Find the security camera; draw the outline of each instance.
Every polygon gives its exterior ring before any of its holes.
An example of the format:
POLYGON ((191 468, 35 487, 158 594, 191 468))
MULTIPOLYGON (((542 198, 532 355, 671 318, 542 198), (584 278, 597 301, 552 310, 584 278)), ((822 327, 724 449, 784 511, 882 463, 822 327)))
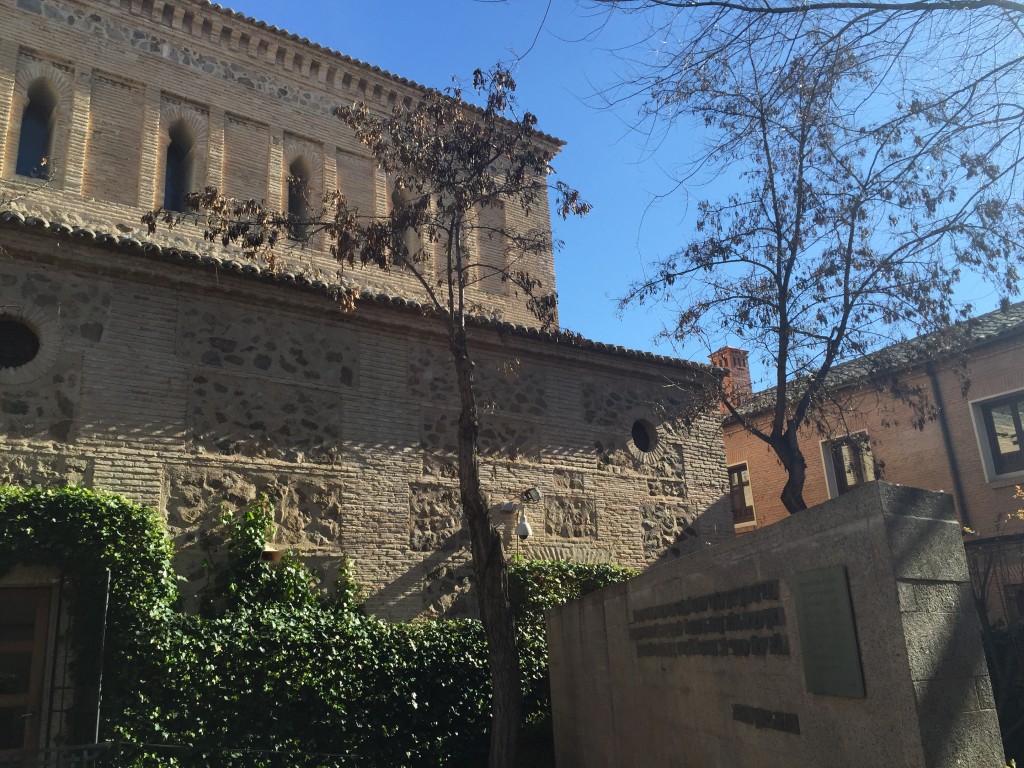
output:
POLYGON ((530 537, 532 533, 532 529, 530 525, 523 516, 518 525, 516 531, 520 539, 524 541, 530 537))

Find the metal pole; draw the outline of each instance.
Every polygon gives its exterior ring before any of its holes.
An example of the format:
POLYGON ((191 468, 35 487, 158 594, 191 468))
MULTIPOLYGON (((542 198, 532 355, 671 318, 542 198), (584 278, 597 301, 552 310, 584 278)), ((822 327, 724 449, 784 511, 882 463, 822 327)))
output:
POLYGON ((107 620, 109 605, 111 578, 111 570, 108 568, 106 572, 106 583, 104 600, 103 619, 101 628, 101 632, 99 654, 99 667, 97 685, 96 716, 94 740, 94 744, 99 744, 102 697, 102 688, 107 620))

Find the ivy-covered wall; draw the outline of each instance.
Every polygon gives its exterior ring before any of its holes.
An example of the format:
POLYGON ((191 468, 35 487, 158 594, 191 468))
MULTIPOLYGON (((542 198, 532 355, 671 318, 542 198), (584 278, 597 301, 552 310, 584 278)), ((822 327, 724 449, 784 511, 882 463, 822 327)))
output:
MULTIPOLYGON (((110 764, 128 768, 224 766, 241 768, 366 766, 473 766, 485 764, 490 692, 480 623, 470 620, 390 623, 365 614, 351 564, 344 561, 330 598, 319 587, 317 578, 292 554, 272 566, 259 558, 272 527, 272 509, 260 501, 222 519, 226 562, 207 582, 200 614, 181 611, 168 542, 158 515, 121 497, 74 488, 26 490, 0 485, 0 578, 20 564, 47 565, 64 574, 72 585, 72 652, 81 661, 102 655, 104 678, 101 738, 111 744, 110 764), (101 629, 108 571, 110 588, 104 644, 101 629)), ((524 727, 543 736, 549 707, 543 609, 630 575, 616 566, 516 561, 510 575, 517 611, 528 714, 524 727)), ((95 684, 87 664, 72 664, 79 690, 87 697, 95 684)), ((65 741, 80 741, 85 734, 66 732, 65 741)))

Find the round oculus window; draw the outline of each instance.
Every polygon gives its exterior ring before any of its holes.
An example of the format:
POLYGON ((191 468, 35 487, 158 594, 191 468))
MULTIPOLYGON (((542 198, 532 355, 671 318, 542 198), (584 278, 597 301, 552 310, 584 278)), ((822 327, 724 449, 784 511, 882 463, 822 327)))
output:
POLYGON ((658 442, 658 437, 656 428, 649 422, 642 419, 638 419, 633 423, 631 434, 634 443, 637 449, 644 453, 650 453, 656 449, 658 442))
POLYGON ((27 364, 37 357, 40 347, 40 341, 35 331, 26 324, 16 319, 8 317, 0 317, 0 369, 18 368, 27 364))

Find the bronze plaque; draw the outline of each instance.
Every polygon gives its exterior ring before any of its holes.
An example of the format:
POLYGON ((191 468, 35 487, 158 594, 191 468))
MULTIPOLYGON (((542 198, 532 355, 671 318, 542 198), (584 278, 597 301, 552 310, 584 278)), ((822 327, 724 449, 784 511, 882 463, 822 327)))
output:
POLYGON ((806 686, 810 693, 863 699, 866 695, 846 569, 841 565, 797 573, 793 580, 798 628, 803 658, 806 686))

